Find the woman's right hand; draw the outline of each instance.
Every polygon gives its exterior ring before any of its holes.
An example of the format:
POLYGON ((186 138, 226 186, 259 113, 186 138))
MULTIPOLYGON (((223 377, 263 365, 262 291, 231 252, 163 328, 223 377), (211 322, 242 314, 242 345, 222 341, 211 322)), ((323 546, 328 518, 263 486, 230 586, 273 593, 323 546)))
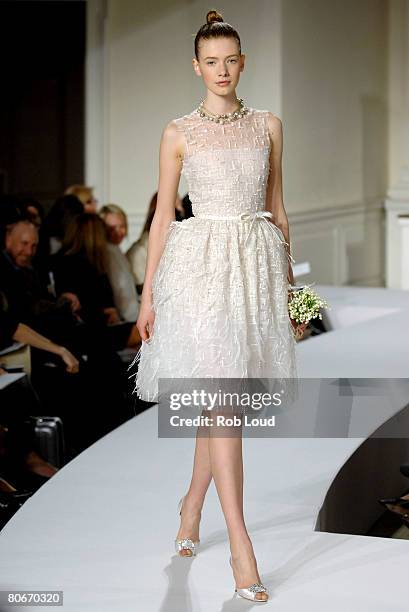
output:
POLYGON ((146 301, 142 300, 139 314, 136 326, 140 334, 142 341, 148 342, 152 338, 153 332, 153 327, 155 318, 155 314, 152 308, 152 302, 147 300, 146 301))
POLYGON ((66 366, 66 371, 73 374, 79 372, 79 362, 73 354, 69 350, 64 347, 61 347, 60 352, 60 356, 64 362, 66 366))

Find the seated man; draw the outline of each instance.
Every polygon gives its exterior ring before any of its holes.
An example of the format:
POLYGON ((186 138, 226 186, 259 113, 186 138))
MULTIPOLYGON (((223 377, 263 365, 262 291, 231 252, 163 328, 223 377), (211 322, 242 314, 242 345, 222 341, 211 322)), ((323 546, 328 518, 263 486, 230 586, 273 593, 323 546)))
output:
POLYGON ((9 309, 17 319, 56 341, 65 344, 61 335, 67 335, 70 329, 76 325, 77 319, 73 312, 76 296, 62 295, 58 301, 49 293, 43 289, 36 271, 32 266, 32 262, 38 243, 38 232, 36 226, 28 220, 20 220, 6 228, 5 247, 0 254, 0 287, 5 293, 9 309))

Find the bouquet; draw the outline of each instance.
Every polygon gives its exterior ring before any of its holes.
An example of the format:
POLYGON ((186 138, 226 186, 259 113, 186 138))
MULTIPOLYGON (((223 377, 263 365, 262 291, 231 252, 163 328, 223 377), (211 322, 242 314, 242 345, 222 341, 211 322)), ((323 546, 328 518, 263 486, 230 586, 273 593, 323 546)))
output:
POLYGON ((327 302, 311 289, 311 285, 303 285, 305 286, 296 287, 292 286, 289 290, 289 295, 288 308, 290 319, 299 325, 297 325, 294 332, 295 338, 298 339, 302 336, 304 331, 311 319, 318 318, 322 320, 322 314, 319 310, 324 307, 330 308, 327 302))

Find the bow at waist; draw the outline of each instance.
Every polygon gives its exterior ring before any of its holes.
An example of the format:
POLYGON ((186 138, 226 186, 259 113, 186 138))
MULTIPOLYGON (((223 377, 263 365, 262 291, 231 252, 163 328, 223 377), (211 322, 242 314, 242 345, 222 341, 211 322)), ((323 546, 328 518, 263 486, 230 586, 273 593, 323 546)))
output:
MULTIPOLYGON (((278 227, 274 223, 269 221, 268 218, 274 217, 270 211, 262 210, 260 211, 252 212, 246 211, 238 215, 210 215, 204 214, 197 215, 197 218, 200 218, 216 220, 251 220, 251 223, 249 231, 245 239, 245 246, 253 228, 256 219, 264 220, 267 224, 267 226, 272 233, 275 239, 285 246, 290 246, 286 241, 282 239, 282 234, 278 227)), ((289 260, 294 264, 296 262, 288 250, 286 248, 286 253, 289 260)))

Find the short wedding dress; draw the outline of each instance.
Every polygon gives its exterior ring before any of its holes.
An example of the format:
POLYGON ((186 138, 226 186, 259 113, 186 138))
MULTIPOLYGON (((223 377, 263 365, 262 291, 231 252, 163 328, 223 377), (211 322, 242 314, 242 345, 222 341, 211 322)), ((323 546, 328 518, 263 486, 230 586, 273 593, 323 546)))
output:
POLYGON ((270 167, 269 160, 271 144, 268 127, 267 111, 247 107, 249 113, 230 123, 217 123, 200 116, 197 110, 173 120, 178 130, 183 131, 185 147, 182 173, 186 179, 194 216, 181 221, 173 221, 168 228, 165 246, 152 280, 152 305, 155 315, 152 338, 142 344, 130 368, 138 363, 135 379, 135 391, 140 399, 152 402, 158 402, 158 379, 163 378, 263 378, 283 382, 297 378, 296 343, 288 312, 288 260, 295 262, 285 247, 285 238, 281 230, 273 223, 271 214, 264 209, 270 167))

